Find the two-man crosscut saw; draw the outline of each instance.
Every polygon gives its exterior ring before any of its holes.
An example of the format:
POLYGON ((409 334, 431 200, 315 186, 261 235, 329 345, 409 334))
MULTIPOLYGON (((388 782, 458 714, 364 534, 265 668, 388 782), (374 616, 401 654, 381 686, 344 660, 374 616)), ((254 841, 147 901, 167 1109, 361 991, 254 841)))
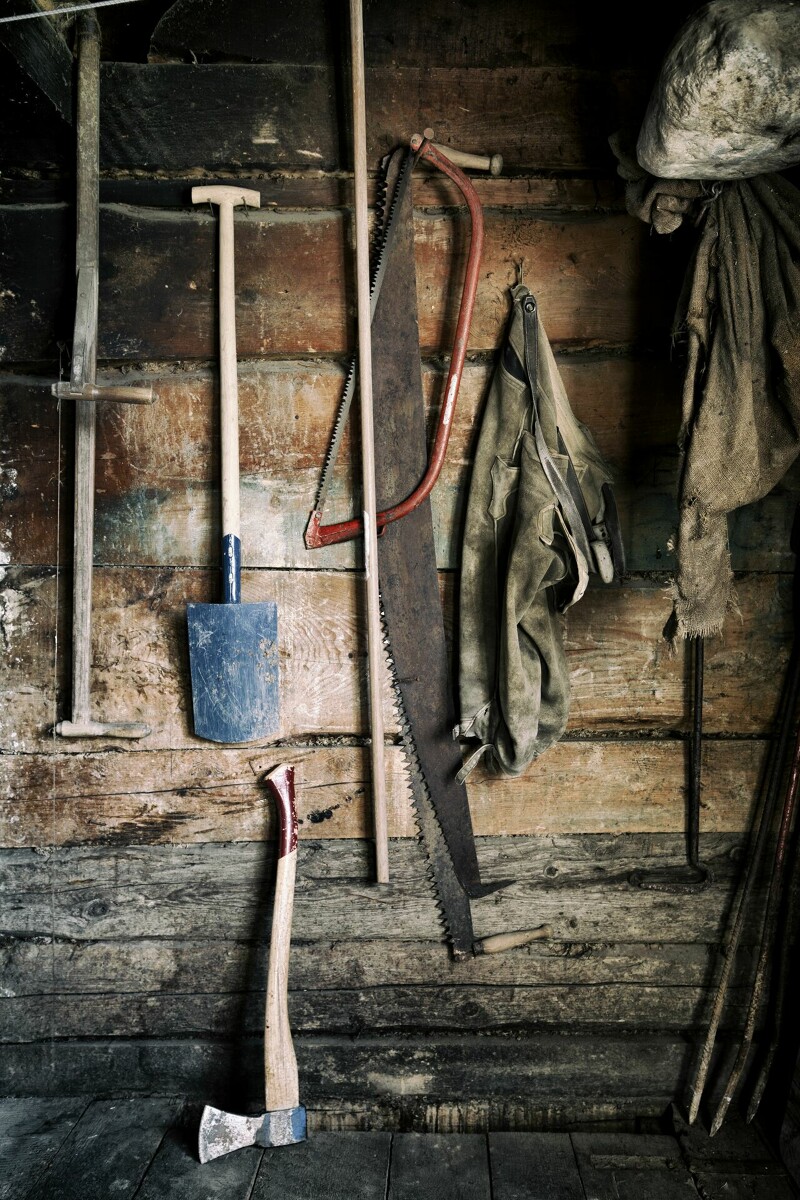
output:
MULTIPOLYGON (((469 898, 483 896, 510 882, 481 883, 466 790, 455 778, 462 764, 461 752, 449 733, 455 723, 437 573, 429 496, 444 460, 466 349, 482 245, 482 214, 473 188, 463 173, 425 139, 414 139, 411 151, 399 148, 383 162, 388 215, 379 214, 379 235, 371 288, 373 380, 376 479, 378 488, 379 570, 383 626, 413 801, 446 930, 456 956, 504 947, 475 940, 469 898), (474 224, 453 355, 431 456, 428 462, 419 353, 411 175, 418 158, 430 160, 455 181, 467 199, 474 224)), ((362 531, 360 518, 323 526, 321 516, 356 381, 355 360, 349 372, 305 540, 309 548, 350 540, 362 531)))

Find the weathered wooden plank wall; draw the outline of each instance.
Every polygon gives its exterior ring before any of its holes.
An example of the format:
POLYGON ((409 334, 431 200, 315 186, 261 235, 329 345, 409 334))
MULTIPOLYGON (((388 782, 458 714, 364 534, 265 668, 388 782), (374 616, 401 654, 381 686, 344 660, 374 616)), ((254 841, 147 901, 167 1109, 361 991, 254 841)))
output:
MULTIPOLYGON (((451 962, 415 833, 386 679, 392 885, 383 891, 371 883, 363 608, 358 552, 351 545, 310 554, 301 540, 353 340, 352 236, 341 32, 320 0, 271 6, 183 1, 157 27, 150 62, 103 63, 101 356, 106 377, 152 381, 159 399, 151 409, 101 408, 98 432, 93 702, 106 718, 147 719, 154 733, 139 744, 58 741, 51 730, 68 706, 71 521, 71 412, 56 410, 48 391, 71 338, 72 225, 67 140, 48 127, 10 121, 1 134, 0 230, 3 699, 0 720, 4 910, 3 1086, 9 1091, 186 1090, 209 1099, 258 1094, 259 1035, 275 833, 262 775, 282 758, 298 764, 301 841, 290 1003, 306 1102, 327 1126, 520 1127, 657 1116, 681 1089, 707 1007, 713 966, 788 655, 791 607, 789 531, 797 480, 735 517, 730 530, 742 612, 707 649, 702 845, 714 882, 692 898, 636 891, 627 880, 635 866, 681 861, 688 701, 687 667, 663 642, 673 523, 681 358, 671 355, 670 321, 692 234, 659 240, 627 215, 606 137, 622 124, 635 125, 671 28, 645 48, 621 16, 551 1, 367 5, 369 161, 429 123, 446 142, 505 155, 506 176, 478 181, 488 239, 456 426, 433 506, 443 601, 449 629, 470 454, 518 262, 535 291, 576 413, 591 426, 616 472, 630 572, 622 587, 592 587, 565 620, 573 699, 567 737, 517 780, 470 776, 469 793, 484 875, 515 877, 514 886, 474 905, 479 934, 550 922, 553 940, 502 957, 451 962), (192 181, 237 177, 262 191, 262 210, 237 218, 244 596, 279 603, 282 727, 273 742, 214 748, 192 736, 184 605, 214 595, 218 497, 215 405, 214 220, 188 202, 192 181)), ((440 398, 465 248, 463 216, 453 192, 421 171, 414 187, 424 388, 433 414, 440 398)), ((347 449, 336 503, 345 511, 356 483, 347 449)), ((739 1014, 749 958, 744 956, 727 1023, 739 1014)), ((112 51, 123 60, 123 39, 108 15, 112 51)))

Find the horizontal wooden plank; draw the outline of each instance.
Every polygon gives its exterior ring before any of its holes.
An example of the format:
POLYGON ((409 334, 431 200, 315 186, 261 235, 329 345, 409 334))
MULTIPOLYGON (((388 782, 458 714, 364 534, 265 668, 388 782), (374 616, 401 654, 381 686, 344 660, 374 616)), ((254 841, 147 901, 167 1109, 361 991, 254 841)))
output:
MULTIPOLYGON (((430 989, 438 986, 466 990, 492 985, 501 988, 526 987, 591 989, 597 986, 609 987, 699 989, 706 987, 717 963, 717 946, 677 942, 634 943, 540 941, 506 954, 476 956, 468 960, 455 960, 440 943, 374 940, 354 942, 342 939, 335 941, 294 941, 291 954, 290 988, 293 993, 335 992, 353 988, 376 989, 381 987, 430 989)), ((8 998, 61 995, 67 1004, 71 995, 188 995, 200 993, 212 983, 215 994, 239 993, 263 981, 269 939, 267 930, 261 930, 255 941, 210 942, 169 937, 128 940, 81 940, 5 934, 0 941, 4 995, 8 998)), ((757 950, 742 943, 732 979, 735 988, 743 985, 753 970, 757 950)))
POLYGON ((101 65, 100 159, 102 168, 140 168, 157 170, 234 165, 298 165, 329 169, 339 166, 339 135, 337 115, 337 73, 333 64, 222 64, 189 66, 106 62, 101 65))
MULTIPOLYGON (((99 408, 95 518, 97 556, 100 561, 187 565, 207 562, 217 535, 219 516, 218 405, 216 378, 209 370, 149 375, 109 372, 105 378, 150 383, 158 398, 152 406, 105 405, 99 408)), ((353 567, 361 551, 355 542, 308 553, 302 541, 344 385, 344 368, 329 361, 243 364, 239 369, 243 541, 250 566, 353 567)), ((589 425, 615 474, 629 569, 646 570, 665 564, 667 540, 674 527, 679 380, 665 361, 560 355, 560 367, 577 416, 589 425), (653 396, 654 408, 646 423, 635 418, 641 390, 653 396)), ((55 408, 46 379, 0 379, 5 528, 2 542, 11 562, 53 562, 59 500, 63 509, 71 492, 72 411, 55 408), (58 488, 59 437, 61 442, 62 489, 58 488)), ((461 526, 472 451, 492 370, 490 364, 472 363, 465 370, 443 474, 432 495, 438 562, 444 568, 457 566, 460 556, 461 526)), ((351 515, 358 507, 357 475, 348 421, 325 519, 351 515)), ((772 570, 787 560, 788 548, 773 534, 743 556, 734 548, 736 566, 772 570)), ((445 384, 444 372, 427 363, 422 373, 430 427, 436 422, 445 384)), ((71 561, 68 519, 61 527, 60 562, 71 561)))
MULTIPOLYGON (((204 745, 190 732, 191 701, 185 626, 186 602, 214 599, 217 573, 193 570, 94 569, 92 703, 105 720, 147 720, 153 732, 135 748, 120 751, 135 756, 140 750, 179 749, 204 745)), ((671 656, 661 634, 670 609, 663 582, 633 581, 619 588, 592 587, 567 616, 565 628, 571 690, 570 730, 670 733, 688 727, 690 717, 684 654, 671 656)), ((244 571, 244 602, 273 600, 278 606, 281 725, 276 739, 363 734, 367 729, 365 671, 366 640, 362 623, 363 581, 354 573, 244 571)), ((65 715, 69 636, 66 626, 70 609, 68 572, 60 574, 60 592, 48 569, 7 568, 0 590, 7 661, 0 718, 0 747, 20 753, 48 750, 66 754, 98 749, 98 741, 53 740, 52 720, 65 715), (57 601, 61 625, 57 656, 54 639, 57 601)), ((771 729, 790 638, 790 585, 778 576, 747 576, 737 581, 742 620, 730 619, 722 636, 710 642, 706 659, 705 729, 708 734, 759 735, 771 729)), ((386 672, 382 683, 387 731, 398 730, 386 672)), ((444 600, 446 620, 449 624, 452 599, 447 589, 444 600)))
MULTIPOLYGON (((151 383, 159 399, 151 407, 103 405, 99 408, 95 520, 97 558, 102 562, 194 565, 212 561, 219 518, 217 409, 216 384, 211 371, 152 373, 106 372, 106 379, 151 383)), ((357 542, 308 552, 302 542, 344 383, 344 367, 329 361, 240 364, 242 515, 246 562, 253 566, 312 568, 353 567, 361 553, 357 542)), ((679 371, 662 359, 560 354, 559 367, 576 415, 589 426, 613 471, 629 571, 665 570, 673 560, 667 546, 676 524, 679 371), (652 399, 645 420, 639 412, 643 392, 652 399)), ((49 394, 49 380, 0 376, 0 466, 2 470, 4 519, 0 541, 10 563, 54 563, 60 502, 59 562, 71 561, 70 533, 72 413, 68 408, 59 413, 49 394)), ((468 364, 464 374, 444 468, 432 498, 437 558, 442 569, 458 567, 472 452, 493 367, 479 361, 468 364)), ((800 475, 798 467, 763 501, 736 511, 729 524, 734 570, 791 571, 790 527, 800 475)), ((358 476, 348 423, 325 519, 351 515, 358 507, 358 476)), ((445 383, 443 371, 426 361, 422 374, 430 427, 435 422, 445 383)))
MULTIPOLYGON (((151 383, 158 397, 152 407, 102 405, 99 411, 95 519, 98 560, 185 565, 207 562, 219 524, 219 479, 216 380, 208 371, 135 376, 109 372, 107 378, 151 383)), ((344 385, 344 367, 326 361, 248 364, 239 367, 243 539, 248 564, 307 568, 353 566, 360 552, 354 542, 309 553, 302 541, 344 385)), ((662 361, 566 356, 559 361, 577 416, 589 425, 615 473, 630 569, 651 569, 665 562, 666 541, 675 523, 674 500, 678 381, 662 361), (644 387, 659 401, 647 423, 635 420, 636 403, 644 387), (653 518, 654 503, 660 495, 663 511, 653 518), (650 521, 642 520, 641 508, 649 503, 650 521)), ((42 380, 0 380, 2 411, 2 457, 5 483, 3 544, 11 562, 54 562, 57 507, 71 494, 71 410, 60 415, 63 489, 57 487, 59 416, 42 380)), ((442 567, 455 567, 460 557, 461 524, 472 450, 493 368, 476 362, 465 370, 443 474, 432 495, 438 561, 442 567)), ((353 451, 348 423, 325 519, 349 515, 358 505, 353 451)), ((422 374, 430 424, 435 423, 445 383, 443 372, 427 364, 422 374)), ((748 565, 762 569, 786 561, 787 550, 772 537, 760 553, 750 549, 748 565)), ((69 521, 63 519, 59 560, 70 562, 69 521)))
MULTIPOLYGON (((179 64, 104 62, 101 66, 101 166, 105 168, 172 171, 232 164, 267 169, 290 165, 344 170, 351 166, 346 136, 348 115, 341 102, 345 84, 337 55, 321 63, 179 64)), ((367 152, 369 161, 377 161, 398 139, 432 124, 440 141, 484 153, 502 153, 508 168, 565 171, 607 169, 613 160, 607 141, 609 132, 635 121, 646 100, 650 82, 641 70, 598 70, 594 60, 590 67, 516 65, 491 69, 431 64, 367 66, 367 152), (470 100, 455 106, 454 97, 470 100)), ((11 108, 9 127, 0 143, 0 161, 17 166, 49 166, 54 147, 51 139, 33 136, 22 142, 11 108)))
MULTIPOLYGON (((206 937, 209 941, 258 938, 268 927, 275 849, 256 842, 220 845, 71 849, 44 851, 7 850, 2 852, 5 923, 10 934, 73 938, 206 937)), ((478 936, 550 924, 555 941, 657 941, 713 943, 719 939, 742 844, 733 834, 704 836, 700 853, 714 875, 706 890, 686 897, 650 892, 629 885, 632 870, 686 861, 683 838, 672 835, 640 835, 478 839, 478 849, 483 879, 515 879, 514 884, 471 904, 478 936)), ((443 941, 443 933, 421 846, 412 840, 390 841, 390 885, 375 889, 369 842, 347 841, 304 842, 300 856, 293 934, 298 941, 337 940, 345 932, 362 940, 443 941), (357 931, 351 921, 353 911, 360 913, 357 931)))
MULTIPOLYGON (((100 203, 155 208, 186 208, 191 188, 200 183, 236 184, 259 192, 263 209, 303 211, 354 206, 353 176, 347 173, 322 171, 312 168, 274 169, 267 175, 231 168, 219 173, 196 169, 182 177, 103 177, 100 182, 100 203)), ((470 179, 483 208, 528 208, 531 212, 544 209, 562 212, 625 211, 624 185, 610 163, 608 174, 585 177, 568 175, 551 177, 521 173, 493 176, 470 171, 470 179)), ((74 203, 74 184, 63 176, 10 175, 0 179, 0 204, 21 204, 74 203)), ((420 165, 414 181, 416 205, 421 208, 462 206, 462 191, 443 174, 420 165)), ((375 205, 379 170, 368 163, 368 207, 375 205)))
MULTIPOLYGON (((473 352, 497 347, 505 320, 507 289, 522 262, 535 285, 547 331, 552 341, 609 346, 667 342, 680 276, 680 255, 666 255, 664 245, 648 236, 646 227, 624 213, 534 214, 493 209, 485 214, 486 234, 469 346, 473 352)), ((100 357, 109 360, 212 358, 216 357, 214 268, 215 216, 205 211, 165 212, 111 205, 101 207, 100 357)), ((239 357, 339 353, 352 349, 354 332, 349 218, 328 210, 300 213, 252 210, 236 219, 237 275, 237 346, 239 357)), ((0 363, 58 359, 57 341, 72 342, 73 249, 69 206, 5 206, 0 209, 0 265, 4 280, 2 303, 4 330, 0 363)), ((459 213, 417 210, 415 221, 420 337, 426 351, 449 352, 453 342, 463 272, 468 242, 466 217, 459 213)))
MULTIPOLYGON (((569 1129, 587 1122, 659 1117, 684 1084, 692 1059, 692 1049, 682 1037, 538 1035, 534 1038, 461 1037, 408 1039, 299 1037, 295 1039, 303 1102, 308 1106, 311 1128, 422 1129, 461 1132, 495 1129, 569 1129)), ((78 1042, 31 1043, 5 1047, 1 1074, 6 1094, 52 1093, 54 1089, 71 1093, 146 1094, 165 1090, 244 1111, 249 1103, 263 1104, 262 1040, 245 1038, 235 1044, 187 1039, 84 1039, 78 1042)))
MULTIPOLYGON (((647 40, 636 36, 637 30, 615 10, 602 14, 591 8, 579 13, 555 0, 543 0, 521 7, 510 0, 496 0, 490 11, 475 5, 452 6, 447 0, 408 0, 401 9, 386 0, 372 0, 364 14, 365 59, 369 65, 384 64, 490 67, 526 65, 592 67, 600 60, 610 67, 658 67, 661 37, 669 34, 666 28, 647 40)), ((180 55, 184 61, 214 59, 255 60, 311 64, 333 53, 331 43, 338 34, 335 16, 322 0, 275 0, 266 10, 259 0, 238 0, 235 6, 218 7, 211 3, 172 4, 153 29, 150 61, 159 61, 169 53, 180 55)), ((668 24, 679 22, 690 5, 687 0, 678 0, 668 24)))
MULTIPOLYGON (((280 760, 295 764, 300 839, 371 837, 371 793, 368 750, 355 745, 331 747, 256 749, 153 750, 132 755, 113 751, 0 756, 0 846, 26 847, 96 843, 109 845, 273 840, 277 835, 276 816, 264 790, 263 777, 280 760)), ((468 791, 473 827, 478 836, 560 833, 679 833, 683 829, 687 755, 684 742, 627 741, 561 741, 520 777, 493 777, 478 769, 469 778, 468 791)), ((706 741, 703 758, 702 831, 737 832, 747 829, 765 754, 763 741, 706 741)), ((402 751, 394 746, 386 752, 386 775, 389 836, 396 839, 417 836, 402 751)))
MULTIPOLYGON (((440 984, 426 988, 394 987, 383 984, 374 989, 359 987, 326 992, 292 991, 289 1000, 289 1018, 293 1032, 308 1034, 406 1034, 434 1030, 452 1033, 528 1033, 539 1030, 627 1029, 633 1031, 683 1031, 702 1034, 707 1026, 713 995, 706 989, 621 983, 587 987, 568 983, 558 987, 542 985, 504 987, 488 984, 455 988, 440 984)), ((256 988, 247 992, 221 994, 211 989, 192 994, 112 993, 98 997, 79 994, 8 998, 0 1000, 0 1043, 83 1037, 204 1037, 233 1039, 242 1032, 255 1037, 264 1026, 265 992, 256 988)), ((747 1012, 750 988, 732 988, 727 999, 723 1031, 739 1030, 747 1012)))

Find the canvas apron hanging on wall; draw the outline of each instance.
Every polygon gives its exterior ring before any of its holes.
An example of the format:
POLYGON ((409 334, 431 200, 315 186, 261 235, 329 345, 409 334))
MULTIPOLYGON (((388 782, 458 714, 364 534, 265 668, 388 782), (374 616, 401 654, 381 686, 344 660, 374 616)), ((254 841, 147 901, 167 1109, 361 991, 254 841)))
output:
POLYGON ((563 734, 569 710, 569 679, 560 614, 580 599, 594 571, 608 583, 625 569, 610 473, 589 430, 574 417, 533 297, 526 285, 511 288, 513 306, 501 359, 495 370, 482 419, 468 496, 462 548, 458 627, 460 720, 453 735, 480 742, 460 773, 463 780, 482 756, 493 772, 517 775, 563 734))

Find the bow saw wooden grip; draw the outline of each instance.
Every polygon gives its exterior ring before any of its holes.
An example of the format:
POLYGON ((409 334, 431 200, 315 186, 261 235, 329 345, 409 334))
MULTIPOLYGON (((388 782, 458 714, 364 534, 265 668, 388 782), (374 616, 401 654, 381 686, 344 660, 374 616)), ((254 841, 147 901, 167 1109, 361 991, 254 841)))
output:
POLYGON ((419 145, 423 140, 427 140, 457 166, 474 170, 485 171, 493 176, 497 176, 502 172, 503 164, 503 158, 500 154, 488 155, 481 155, 463 151, 436 141, 434 131, 427 127, 421 136, 417 134, 413 135, 410 142, 412 149, 416 149, 415 142, 419 145))

